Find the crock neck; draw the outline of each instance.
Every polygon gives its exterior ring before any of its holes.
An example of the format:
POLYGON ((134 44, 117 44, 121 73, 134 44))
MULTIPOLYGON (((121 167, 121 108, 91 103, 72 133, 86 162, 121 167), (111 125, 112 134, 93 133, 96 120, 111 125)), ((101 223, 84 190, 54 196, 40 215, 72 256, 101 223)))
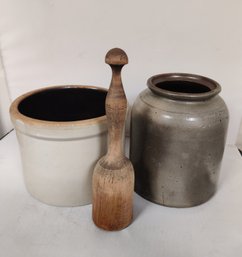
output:
POLYGON ((211 98, 217 95, 221 90, 221 86, 215 81, 209 78, 202 76, 193 74, 183 73, 164 73, 166 74, 161 74, 153 76, 147 80, 147 84, 150 90, 154 93, 161 96, 171 99, 175 100, 192 101, 203 101, 211 98))

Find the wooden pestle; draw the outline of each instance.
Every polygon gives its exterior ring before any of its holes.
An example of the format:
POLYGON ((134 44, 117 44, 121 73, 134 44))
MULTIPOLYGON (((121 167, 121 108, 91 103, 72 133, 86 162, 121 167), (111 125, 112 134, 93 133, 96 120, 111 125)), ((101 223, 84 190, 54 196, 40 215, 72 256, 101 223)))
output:
POLYGON ((98 161, 94 169, 92 186, 93 194, 93 207, 92 214, 94 223, 99 227, 106 230, 120 230, 128 226, 132 222, 134 179, 134 174, 133 167, 129 159, 124 156, 124 136, 125 122, 127 106, 127 102, 121 79, 121 70, 124 65, 128 63, 128 58, 125 52, 119 48, 115 48, 106 53, 105 62, 111 66, 112 72, 112 78, 109 90, 107 95, 105 104, 108 127, 108 149, 107 154, 98 161))

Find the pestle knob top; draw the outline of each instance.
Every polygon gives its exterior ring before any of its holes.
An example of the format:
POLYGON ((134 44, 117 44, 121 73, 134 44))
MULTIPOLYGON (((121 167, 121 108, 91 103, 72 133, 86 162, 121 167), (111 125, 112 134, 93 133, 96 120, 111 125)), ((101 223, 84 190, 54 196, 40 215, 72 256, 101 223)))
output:
POLYGON ((110 65, 124 65, 128 63, 128 57, 126 53, 121 49, 119 48, 114 48, 110 50, 109 50, 106 55, 105 60, 106 63, 110 65))

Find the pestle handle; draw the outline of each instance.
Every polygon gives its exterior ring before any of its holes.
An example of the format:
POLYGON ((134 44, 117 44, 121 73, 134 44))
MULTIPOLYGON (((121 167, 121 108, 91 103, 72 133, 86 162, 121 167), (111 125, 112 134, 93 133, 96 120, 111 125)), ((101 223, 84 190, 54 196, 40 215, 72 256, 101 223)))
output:
POLYGON ((112 77, 110 87, 107 95, 105 104, 107 120, 108 124, 108 150, 106 158, 108 163, 111 164, 118 163, 123 160, 124 156, 124 143, 123 145, 124 136, 125 122, 127 106, 127 101, 123 87, 121 77, 121 71, 123 66, 128 63, 128 58, 126 54, 122 49, 118 48, 113 48, 106 54, 105 61, 108 65, 109 64, 112 70, 112 77))

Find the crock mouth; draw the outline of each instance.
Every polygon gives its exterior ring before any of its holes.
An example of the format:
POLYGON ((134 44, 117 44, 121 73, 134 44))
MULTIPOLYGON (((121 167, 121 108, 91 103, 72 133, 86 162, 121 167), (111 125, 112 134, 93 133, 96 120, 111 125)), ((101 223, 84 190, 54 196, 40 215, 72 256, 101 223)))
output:
POLYGON ((12 120, 19 120, 26 124, 32 125, 49 126, 59 127, 88 125, 105 122, 106 121, 105 106, 105 101, 108 90, 101 87, 91 86, 69 85, 65 85, 61 86, 57 86, 47 87, 31 91, 20 96, 10 105, 10 113, 12 120))
POLYGON ((221 90, 221 86, 215 81, 209 78, 202 76, 193 74, 183 73, 168 73, 164 74, 161 74, 153 76, 147 80, 147 84, 151 91, 159 95, 172 99, 177 100, 181 100, 200 101, 208 99, 218 94, 221 90))

